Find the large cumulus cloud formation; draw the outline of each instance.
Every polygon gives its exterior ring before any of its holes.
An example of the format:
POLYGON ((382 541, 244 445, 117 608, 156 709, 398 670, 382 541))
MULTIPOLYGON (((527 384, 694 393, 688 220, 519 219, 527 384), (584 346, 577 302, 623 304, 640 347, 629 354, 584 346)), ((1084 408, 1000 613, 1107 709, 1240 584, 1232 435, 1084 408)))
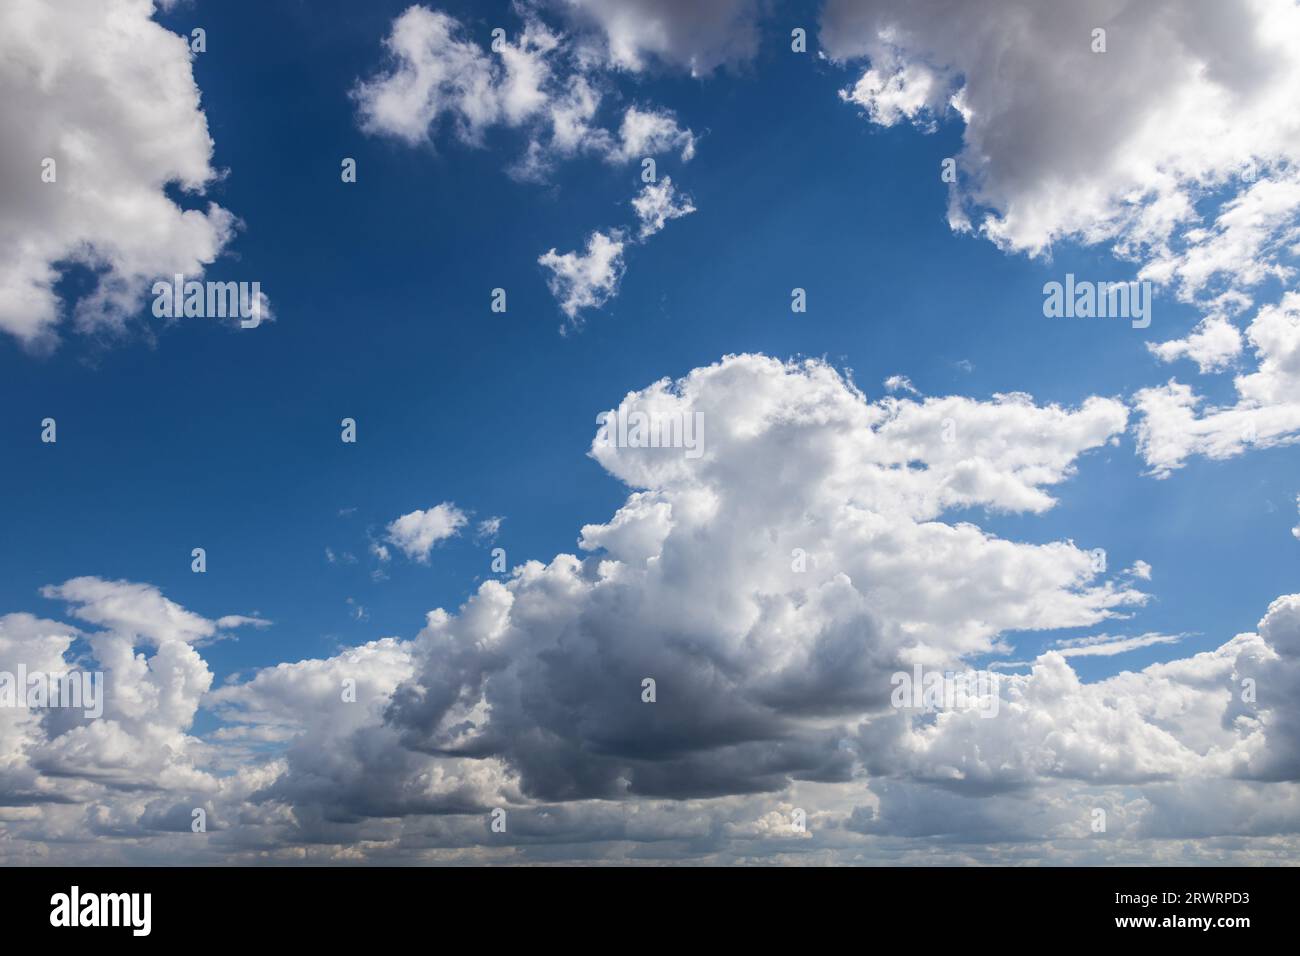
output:
POLYGON ((265 622, 232 614, 213 620, 178 607, 149 586, 85 577, 46 590, 78 623, 73 626, 19 612, 0 621, 4 659, 52 669, 79 661, 106 669, 113 689, 104 720, 79 722, 17 709, 6 714, 0 854, 7 860, 58 859, 65 851, 106 860, 323 860, 778 859, 927 861, 936 835, 970 859, 1119 860, 1153 838, 1170 858, 1206 852, 1187 840, 1205 835, 1242 837, 1223 858, 1262 858, 1288 848, 1297 824, 1299 595, 1277 599, 1255 633, 1239 635, 1217 649, 1088 685, 1060 652, 1045 652, 1025 675, 1002 675, 1000 713, 990 720, 959 703, 935 713, 890 706, 891 674, 913 666, 960 671, 973 658, 1010 650, 1016 632, 1121 623, 1146 600, 1129 574, 1106 575, 1079 544, 1007 541, 952 513, 1048 511, 1082 456, 1111 442, 1127 423, 1122 403, 1097 397, 1076 408, 1037 405, 1030 397, 870 399, 827 364, 737 356, 627 395, 617 412, 703 416, 703 454, 594 440, 590 455, 630 489, 610 520, 581 529, 579 552, 526 563, 480 586, 456 612, 434 609, 414 638, 381 638, 327 658, 280 664, 216 687, 198 649, 227 628, 265 622), (1213 820, 1186 811, 1208 792, 1232 809, 1213 820), (195 807, 207 811, 208 832, 190 832, 195 807), (507 812, 506 833, 490 830, 491 810, 507 812), (197 712, 208 711, 217 727, 196 734, 197 712), (1105 833, 1090 829, 1097 807, 1109 812, 1105 833), (789 826, 796 808, 806 812, 807 829, 789 826), (643 701, 644 679, 655 680, 655 702, 643 701))

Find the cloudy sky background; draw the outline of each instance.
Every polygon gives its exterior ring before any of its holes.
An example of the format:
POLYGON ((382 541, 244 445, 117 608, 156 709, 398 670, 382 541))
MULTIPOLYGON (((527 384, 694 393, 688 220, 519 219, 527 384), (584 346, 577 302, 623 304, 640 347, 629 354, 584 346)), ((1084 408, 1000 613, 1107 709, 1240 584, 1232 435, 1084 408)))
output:
POLYGON ((492 5, 11 0, 0 9, 0 499, 0 669, 107 671, 105 718, 0 708, 0 861, 22 863, 784 862, 1287 863, 1300 848, 1300 287, 1300 9, 1292 0, 759 3, 568 0, 492 5), (274 318, 253 330, 211 319, 155 320, 149 286, 174 273, 262 283, 274 318), (915 665, 1003 674, 1000 714, 891 708, 889 675, 915 665), (1043 318, 1042 286, 1069 273, 1091 281, 1148 279, 1157 290, 1152 321, 1043 318), (595 445, 596 415, 617 407, 704 415, 704 455, 595 445), (58 443, 39 442, 43 418, 58 420, 58 443), (357 444, 339 441, 341 418, 357 420, 357 444), (57 158, 58 182, 41 183, 42 158, 57 158), (340 182, 342 158, 357 159, 357 183, 340 182), (806 289, 807 313, 791 313, 791 289, 806 289), (491 809, 507 809, 507 832, 490 831, 491 809), (808 53, 790 51, 793 28, 807 30, 808 53), (192 28, 206 30, 206 52, 187 50, 192 28))

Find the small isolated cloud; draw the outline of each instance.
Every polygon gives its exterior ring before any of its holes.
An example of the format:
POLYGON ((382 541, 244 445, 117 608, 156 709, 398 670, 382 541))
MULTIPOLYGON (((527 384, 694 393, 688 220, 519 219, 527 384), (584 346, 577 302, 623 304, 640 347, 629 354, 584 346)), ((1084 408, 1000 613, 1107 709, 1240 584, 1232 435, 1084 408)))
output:
POLYGON ((611 161, 630 161, 679 149, 681 161, 690 161, 695 153, 695 136, 690 130, 681 128, 672 114, 661 110, 642 110, 631 106, 625 113, 620 127, 618 145, 606 154, 611 161))
POLYGON ((1179 643, 1185 635, 1162 635, 1154 632, 1132 637, 1116 637, 1108 635, 1100 635, 1057 642, 1055 646, 1059 654, 1064 657, 1085 656, 1111 656, 1154 645, 1179 643))
POLYGON ((269 627, 273 622, 255 615, 226 615, 217 619, 216 624, 218 629, 223 630, 246 626, 261 628, 269 627))
POLYGON ((678 195, 670 177, 665 176, 661 183, 647 183, 641 193, 631 201, 640 222, 639 238, 643 240, 662 230, 668 220, 682 217, 696 211, 691 198, 685 195, 678 195))
MULTIPOLYGON (((400 550, 409 558, 426 563, 431 551, 436 544, 459 533, 468 520, 465 514, 451 502, 445 502, 427 510, 417 510, 401 516, 389 524, 386 529, 386 540, 400 550)), ((379 544, 379 549, 388 550, 379 544)))
POLYGON ((1142 560, 1136 560, 1130 569, 1126 573, 1143 580, 1150 580, 1152 575, 1152 568, 1150 564, 1142 560))
POLYGON ((892 393, 903 392, 919 395, 919 391, 914 387, 911 381, 907 376, 899 375, 894 375, 887 378, 883 383, 886 390, 892 393))
POLYGON ((615 295, 625 269, 623 255, 624 243, 619 232, 615 230, 609 233, 594 231, 588 239, 585 253, 571 252, 559 254, 554 247, 538 258, 538 263, 551 272, 548 282, 549 289, 560 305, 561 309, 570 320, 575 320, 580 311, 601 306, 615 295))
MULTIPOLYGON (((1292 529, 1292 534, 1298 539, 1300 539, 1300 523, 1292 529)), ((1300 511, 1300 495, 1297 495, 1297 507, 1300 511)))
POLYGON ((495 538, 499 532, 502 524, 505 519, 501 516, 492 516, 478 522, 476 529, 476 537, 480 540, 490 540, 495 538))

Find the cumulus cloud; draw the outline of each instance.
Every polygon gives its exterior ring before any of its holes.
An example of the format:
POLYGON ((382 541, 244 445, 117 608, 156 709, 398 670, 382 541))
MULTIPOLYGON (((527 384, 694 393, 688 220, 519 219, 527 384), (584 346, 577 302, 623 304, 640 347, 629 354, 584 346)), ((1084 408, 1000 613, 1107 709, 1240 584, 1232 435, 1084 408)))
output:
MULTIPOLYGON (((504 580, 485 580, 457 612, 435 609, 411 639, 385 637, 320 658, 259 669, 217 688, 196 647, 224 623, 247 623, 248 614, 204 618, 146 585, 80 577, 45 590, 80 623, 75 627, 23 613, 0 617, 0 655, 54 670, 86 657, 114 675, 103 721, 0 710, 0 859, 31 860, 34 852, 97 860, 426 860, 630 859, 638 852, 721 861, 808 859, 927 861, 927 840, 887 852, 880 841, 943 835, 947 854, 994 862, 1013 845, 1037 859, 1118 860, 1148 837, 1175 859, 1182 841, 1211 833, 1250 839, 1238 852, 1266 856, 1293 844, 1271 842, 1300 828, 1300 719, 1292 703, 1300 686, 1300 594, 1277 599, 1257 627, 1210 651, 1084 684, 1068 658, 1172 644, 1169 635, 1061 640, 1022 675, 1002 675, 994 719, 960 702, 932 711, 890 706, 891 675, 918 666, 946 672, 1006 653, 1015 632, 1089 627, 1130 614, 1146 596, 1095 568, 1090 554, 1072 542, 1024 543, 1001 538, 951 514, 976 509, 1042 514, 1084 453, 1105 447, 1127 424, 1122 403, 1094 398, 1074 409, 1034 403, 1028 396, 869 399, 827 364, 738 356, 626 395, 616 411, 662 419, 702 414, 704 454, 594 440, 589 454, 630 490, 610 520, 583 527, 577 553, 521 564, 504 580), (491 808, 509 809, 509 839, 490 842, 485 817, 491 808), (1106 807, 1112 825, 1106 842, 1088 841, 1094 808, 1106 807), (193 806, 209 809, 210 833, 195 836, 182 826, 193 806), (207 708, 216 728, 195 737, 194 716, 207 708), (795 807, 808 811, 805 831, 789 825, 795 807)), ((416 515, 402 533, 419 556, 456 521, 449 503, 416 515)))
POLYGON ((1300 438, 1300 292, 1287 292, 1278 304, 1263 306, 1246 329, 1245 337, 1254 350, 1255 370, 1235 376, 1236 403, 1202 408, 1205 402, 1190 385, 1172 379, 1164 385, 1140 389, 1133 398, 1140 417, 1137 429, 1138 449, 1155 476, 1164 478, 1184 465, 1189 456, 1200 455, 1219 460, 1237 456, 1252 447, 1266 448, 1292 444, 1300 438))
POLYGON ((607 152, 611 159, 625 161, 634 160, 675 150, 680 150, 680 159, 685 162, 693 158, 695 151, 695 137, 690 131, 680 128, 672 115, 664 111, 646 110, 630 107, 625 113, 620 126, 618 144, 607 152))
POLYGON ((197 644, 215 636, 219 629, 236 627, 251 623, 261 625, 266 623, 257 618, 231 614, 212 622, 168 600, 155 586, 124 581, 111 581, 93 577, 77 577, 57 586, 48 586, 42 589, 42 597, 67 602, 71 614, 78 619, 129 638, 134 643, 144 642, 157 646, 172 642, 197 644))
POLYGON ((194 278, 218 256, 237 225, 230 212, 211 202, 203 209, 182 209, 164 191, 172 184, 197 197, 218 176, 211 164, 213 146, 193 76, 187 41, 154 22, 152 4, 138 0, 85 0, 59 4, 30 0, 6 4, 0 14, 0 81, 7 93, 0 117, 0 174, 12 185, 0 201, 0 328, 33 349, 53 348, 66 307, 55 289, 64 268, 75 265, 94 270, 94 288, 77 302, 72 320, 79 331, 118 331, 142 305, 151 279, 182 273, 194 278), (54 181, 42 179, 48 168, 54 181))
POLYGON ((524 793, 536 799, 646 797, 689 798, 782 789, 793 779, 848 780, 852 765, 838 744, 853 716, 886 705, 891 672, 915 659, 941 666, 990 649, 1003 629, 1068 627, 1105 619, 1143 596, 1112 582, 1098 582, 1088 555, 1070 544, 1022 545, 998 539, 970 525, 937 521, 946 509, 975 503, 1015 511, 1050 508, 1044 488, 1065 479, 1075 457, 1123 428, 1123 406, 1104 401, 1076 411, 1036 406, 1021 396, 991 405, 868 401, 832 370, 817 363, 793 366, 744 355, 627 397, 620 410, 660 416, 703 414, 706 451, 696 460, 673 448, 629 448, 596 440, 590 454, 635 491, 609 523, 584 528, 580 544, 592 557, 560 555, 548 564, 527 563, 506 582, 488 581, 457 615, 435 613, 421 636, 416 679, 396 692, 388 715, 409 747, 435 753, 497 755, 518 772, 524 793), (647 676, 657 681, 658 703, 648 707, 638 695, 647 676), (955 448, 942 437, 947 418, 958 420, 955 448), (806 463, 796 470, 776 466, 780 460, 806 463))
POLYGON ((614 130, 597 121, 604 97, 601 75, 607 65, 580 55, 569 38, 549 27, 532 12, 524 12, 524 28, 513 38, 495 39, 489 47, 476 43, 460 20, 417 4, 396 17, 384 42, 389 62, 371 77, 358 81, 352 92, 362 130, 375 135, 387 135, 413 146, 435 142, 441 130, 448 126, 462 143, 481 147, 487 130, 499 126, 523 131, 528 138, 524 153, 508 167, 513 176, 527 180, 543 180, 558 161, 589 153, 615 165, 676 150, 684 162, 695 155, 695 134, 679 125, 672 113, 661 108, 628 106, 614 130))
POLYGON ((2 711, 17 717, 14 735, 5 734, 7 752, 0 775, 8 791, 0 803, 10 805, 77 802, 103 787, 140 791, 176 791, 193 794, 217 791, 219 783, 194 763, 204 744, 187 734, 213 676, 196 648, 221 628, 264 622, 238 615, 212 621, 175 604, 150 585, 83 577, 43 589, 43 596, 66 603, 70 614, 91 627, 77 628, 19 613, 0 617, 0 659, 7 670, 19 665, 53 675, 74 670, 104 674, 103 716, 89 719, 82 710, 31 711, 24 707, 2 711))
POLYGON ((451 502, 444 502, 427 510, 418 510, 402 515, 388 524, 386 528, 386 540, 409 557, 426 564, 434 547, 440 542, 456 535, 468 522, 467 516, 451 502))
POLYGON ((1182 358, 1188 358, 1195 362, 1203 374, 1225 370, 1243 351, 1243 336, 1232 322, 1222 316, 1215 315, 1203 320, 1192 333, 1185 338, 1147 344, 1148 349, 1163 362, 1172 362, 1182 358))
POLYGON ((757 52, 760 5, 756 0, 718 0, 705 4, 682 0, 559 0, 556 5, 566 10, 577 24, 597 27, 600 42, 588 54, 606 60, 623 69, 638 71, 645 69, 654 61, 689 70, 695 76, 706 74, 722 64, 749 60, 757 52))
POLYGON ((1300 8, 1287 0, 1179 3, 1087 0, 1060 11, 1017 0, 978 7, 952 0, 921 4, 892 0, 871 4, 831 0, 822 13, 821 40, 830 57, 863 72, 840 95, 878 126, 912 123, 926 131, 951 118, 964 126, 956 181, 949 185, 949 221, 956 230, 976 230, 1006 250, 1046 255, 1056 243, 1108 244, 1118 257, 1136 262, 1139 276, 1206 310, 1206 317, 1190 334, 1148 346, 1159 361, 1193 360, 1204 375, 1237 365, 1249 343, 1258 369, 1238 377, 1239 403, 1198 413, 1202 400, 1192 387, 1174 382, 1138 392, 1141 450, 1153 474, 1164 478, 1193 454, 1225 459, 1247 448, 1290 443, 1300 431, 1289 368, 1295 295, 1261 309, 1245 333, 1234 323, 1272 283, 1289 283, 1300 238, 1300 120, 1289 105, 1300 85, 1300 52, 1284 39, 1300 29, 1300 8), (1094 51, 1094 29, 1105 30, 1105 52, 1094 51))
POLYGON ((639 195, 631 201, 640 223, 639 238, 644 239, 662 230, 668 220, 682 217, 697 211, 690 197, 678 194, 670 177, 665 176, 661 182, 646 184, 639 195))
POLYGON ((645 183, 640 193, 630 201, 640 225, 634 238, 628 238, 626 230, 620 228, 593 232, 588 239, 585 253, 571 252, 560 254, 553 248, 539 257, 538 263, 549 271, 548 287, 571 323, 576 325, 579 314, 584 310, 601 307, 617 294, 619 284, 625 271, 624 250, 631 244, 645 241, 662 230, 669 220, 683 217, 696 211, 692 198, 678 192, 670 177, 665 176, 662 181, 645 183))
POLYGON ((588 237, 585 252, 558 253, 554 247, 539 257, 538 263, 551 273, 547 281, 551 293, 558 301, 563 312, 573 321, 583 309, 598 308, 615 295, 625 269, 623 254, 625 244, 618 230, 608 233, 597 230, 588 237))
POLYGON ((1267 684, 1275 694, 1294 680, 1291 645, 1294 610, 1300 595, 1275 601, 1255 634, 1242 634, 1215 650, 1089 684, 1082 683, 1060 651, 1049 651, 1035 661, 1028 675, 1005 675, 999 679, 1000 707, 996 718, 986 719, 976 707, 948 709, 927 721, 922 714, 897 713, 863 723, 860 741, 870 765, 878 774, 928 782, 959 793, 974 794, 1004 792, 1044 780, 1067 779, 1098 785, 1130 785, 1198 777, 1294 779, 1297 770, 1294 725, 1288 705, 1277 699, 1259 706, 1243 692, 1243 677, 1267 684))
MULTIPOLYGON (((1300 78, 1300 54, 1286 40, 1300 23, 1300 14, 1288 0, 1236 0, 1230 3, 1111 3, 1092 0, 1058 9, 1016 0, 977 8, 956 0, 917 4, 894 0, 869 4, 831 0, 822 13, 821 40, 830 57, 846 62, 869 61, 869 67, 843 95, 879 125, 913 122, 927 127, 951 113, 965 124, 951 211, 953 224, 978 229, 1005 248, 1039 253, 1058 240, 1111 241, 1126 250, 1146 250, 1160 261, 1171 255, 1175 230, 1196 223, 1195 202, 1208 190, 1242 184, 1244 163, 1253 158, 1259 177, 1241 202, 1278 212, 1291 207, 1290 188, 1269 175, 1300 155, 1300 122, 1288 105, 1300 78), (1092 30, 1107 30, 1106 52, 1093 52, 1092 30)), ((1184 266, 1183 277, 1194 284, 1215 265, 1231 270, 1258 268, 1242 258, 1211 255, 1204 266, 1184 266)), ((1260 241, 1233 239, 1227 245, 1260 249, 1260 241)), ((1242 209, 1237 217, 1248 232, 1250 213, 1242 209)), ((1180 269, 1171 263, 1161 268, 1172 277, 1180 269)), ((1248 272, 1237 277, 1248 283, 1258 278, 1248 272)))
POLYGON ((414 144, 427 141, 445 115, 449 117, 458 135, 467 142, 479 143, 486 128, 500 122, 516 125, 538 111, 546 99, 537 86, 548 76, 544 54, 555 47, 555 38, 535 21, 530 21, 516 44, 503 44, 501 62, 495 62, 476 44, 464 38, 465 30, 454 17, 420 6, 411 6, 395 20, 384 43, 394 63, 389 71, 359 83, 353 91, 364 131, 390 135, 414 144))
MULTIPOLYGON (((477 45, 457 19, 422 6, 411 6, 395 20, 385 42, 390 62, 372 77, 359 81, 353 90, 362 129, 375 135, 388 135, 412 145, 434 142, 443 126, 450 126, 462 142, 482 146, 485 132, 495 126, 525 129, 529 141, 522 155, 509 166, 510 174, 524 180, 543 180, 559 160, 587 154, 618 165, 674 151, 684 163, 695 157, 696 137, 668 109, 631 105, 623 109, 616 129, 603 127, 597 120, 603 100, 601 73, 625 62, 593 54, 590 43, 551 30, 530 10, 523 11, 524 27, 515 40, 498 38, 490 50, 477 45)), ((561 253, 552 247, 537 260, 549 272, 547 284, 573 326, 582 311, 602 306, 616 294, 623 272, 627 231, 618 228, 592 230, 584 249, 561 253)), ((639 223, 639 241, 660 231, 668 220, 696 211, 689 197, 677 193, 669 176, 647 184, 633 202, 639 223)))

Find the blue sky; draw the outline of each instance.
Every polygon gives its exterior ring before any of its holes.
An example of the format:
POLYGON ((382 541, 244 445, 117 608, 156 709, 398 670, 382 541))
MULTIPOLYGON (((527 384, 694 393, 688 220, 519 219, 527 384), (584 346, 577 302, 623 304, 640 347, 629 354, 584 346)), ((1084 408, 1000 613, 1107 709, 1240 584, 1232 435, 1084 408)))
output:
MULTIPOLYGON (((215 280, 257 276, 276 305, 277 321, 250 334, 201 320, 164 327, 140 310, 156 341, 79 341, 36 361, 4 340, 5 439, 13 464, 0 479, 11 510, 0 587, 8 607, 28 607, 40 586, 85 572, 155 582, 178 603, 209 613, 259 613, 276 624, 208 652, 218 676, 414 628, 431 606, 459 604, 488 570, 491 548, 463 539, 436 549, 428 566, 399 566, 375 583, 365 545, 394 515, 447 500, 504 521, 500 541, 512 562, 573 549, 578 527, 609 515, 624 492, 586 456, 595 415, 632 390, 737 352, 826 358, 875 398, 886 376, 905 373, 926 394, 1027 391, 1040 401, 1076 404, 1089 394, 1122 395, 1165 378, 1135 330, 1042 317, 1041 285, 1070 271, 1127 280, 1133 267, 1102 251, 1062 247, 1048 263, 1011 255, 948 228, 938 165, 960 148, 959 121, 926 136, 908 128, 873 129, 834 95, 848 80, 844 68, 785 53, 773 39, 753 65, 699 80, 669 75, 620 84, 627 102, 666 102, 703 138, 698 158, 680 173, 701 212, 672 226, 671 237, 637 250, 617 298, 568 337, 535 258, 545 248, 575 246, 593 226, 624 219, 640 170, 610 169, 594 158, 565 165, 548 185, 514 182, 504 171, 521 135, 497 129, 481 149, 446 140, 415 150, 362 135, 347 90, 377 59, 377 39, 405 4, 232 5, 174 10, 161 21, 181 34, 201 22, 211 41, 193 65, 224 179, 210 193, 246 223, 229 256, 209 270, 215 280), (57 449, 34 442, 47 414, 60 422, 57 449), (338 421, 356 417, 361 438, 355 447, 340 444, 338 421), (190 573, 190 548, 208 549, 208 574, 190 573), (789 289, 808 289, 809 312, 791 314, 789 289), (358 183, 339 182, 341 157, 358 159, 358 183), (507 288, 508 313, 490 313, 490 289, 507 288), (348 567, 327 565, 325 548, 359 557, 348 567), (353 621, 348 596, 367 608, 369 620, 353 621)), ((1191 633, 1186 646, 1198 650, 1253 624, 1261 605, 1295 581, 1297 552, 1288 531, 1298 451, 1285 448, 1226 462, 1196 462, 1172 481, 1151 481, 1127 438, 1059 489, 1060 506, 1048 515, 991 519, 989 529, 1027 541, 1071 538, 1127 564, 1140 557, 1158 567, 1151 605, 1115 631, 1191 633)), ((519 22, 508 7, 447 6, 477 33, 519 22)), ((1195 325, 1196 311, 1160 296, 1155 327, 1171 337, 1195 325)), ((1171 655, 1161 647, 1084 664, 1090 678, 1171 655)))
MULTIPOLYGON (((510 567, 577 551, 580 529, 610 521, 630 489, 589 455, 596 414, 664 377, 677 379, 733 353, 825 360, 877 402, 890 375, 906 375, 921 396, 964 396, 979 403, 1012 391, 1073 409, 1095 395, 1134 407, 1135 393, 1179 377, 1217 406, 1235 402, 1232 375, 1199 375, 1192 361, 1160 362, 1146 344, 1185 338, 1212 310, 1172 285, 1157 288, 1151 328, 1135 330, 1124 320, 1044 318, 1042 285, 1071 273, 1097 280, 1134 280, 1144 261, 1061 227, 1046 249, 1013 248, 952 227, 940 162, 962 153, 971 128, 954 110, 883 124, 840 95, 882 58, 838 53, 817 32, 834 28, 833 11, 781 3, 757 17, 752 50, 693 74, 661 48, 639 69, 608 69, 599 118, 612 125, 628 106, 667 111, 697 138, 693 160, 665 151, 656 162, 696 207, 644 243, 629 244, 617 295, 568 324, 537 258, 550 249, 579 250, 590 232, 630 224, 641 169, 586 154, 560 160, 541 183, 511 176, 530 128, 489 125, 479 145, 461 141, 443 116, 417 145, 362 129, 356 84, 387 69, 382 42, 406 3, 196 3, 159 11, 155 21, 178 35, 203 26, 208 49, 190 58, 219 176, 199 195, 168 184, 166 194, 185 210, 219 204, 243 223, 203 278, 261 282, 275 319, 252 330, 209 319, 157 320, 143 298, 118 329, 78 333, 66 319, 52 351, 0 334, 1 496, 6 503, 0 560, 0 610, 65 620, 66 600, 42 597, 41 588, 82 576, 146 583, 199 616, 256 615, 272 623, 201 645, 216 688, 280 663, 326 658, 386 635, 410 640, 433 608, 457 609, 490 577, 491 548, 506 548, 510 567), (451 501, 470 522, 419 560, 374 555, 396 517, 451 501), (789 28, 806 26, 812 54, 790 53, 789 28), (58 444, 38 441, 43 418, 58 420, 58 444), (477 521, 502 516, 496 537, 475 535, 477 521), (339 441, 342 418, 357 420, 357 444, 339 441), (342 158, 357 159, 357 183, 340 182, 342 158), (807 313, 791 313, 791 289, 807 290, 807 313), (207 573, 191 573, 191 550, 206 549, 207 573), (504 315, 489 310, 496 287, 509 296, 504 315)), ((1211 650, 1255 627, 1273 600, 1296 589, 1300 448, 1286 442, 1216 460, 1192 453, 1167 478, 1154 477, 1136 444, 1137 412, 1112 443, 1079 453, 1074 473, 1045 489, 1059 503, 1042 513, 1009 513, 995 503, 943 509, 942 522, 968 521, 1006 541, 1106 549, 1110 579, 1140 560, 1152 565, 1147 603, 1095 624, 1002 634, 1005 649, 970 661, 1030 660, 1062 640, 1091 636, 1184 635, 1181 641, 1069 661, 1084 682, 1211 650)), ((529 9, 478 2, 439 5, 486 54, 493 26, 516 36, 529 9)), ((93 285, 85 266, 67 262, 58 289, 66 311, 93 285)), ((1292 286, 1274 275, 1255 283, 1241 324, 1292 286)), ((599 28, 542 5, 543 19, 574 37, 599 28)), ((189 732, 202 736, 226 722, 203 706, 189 732)), ((1231 196, 1204 190, 1199 201, 1209 223, 1231 196)), ((972 206, 1005 214, 988 190, 972 206)), ((1273 250, 1283 270, 1296 256, 1273 250)))

